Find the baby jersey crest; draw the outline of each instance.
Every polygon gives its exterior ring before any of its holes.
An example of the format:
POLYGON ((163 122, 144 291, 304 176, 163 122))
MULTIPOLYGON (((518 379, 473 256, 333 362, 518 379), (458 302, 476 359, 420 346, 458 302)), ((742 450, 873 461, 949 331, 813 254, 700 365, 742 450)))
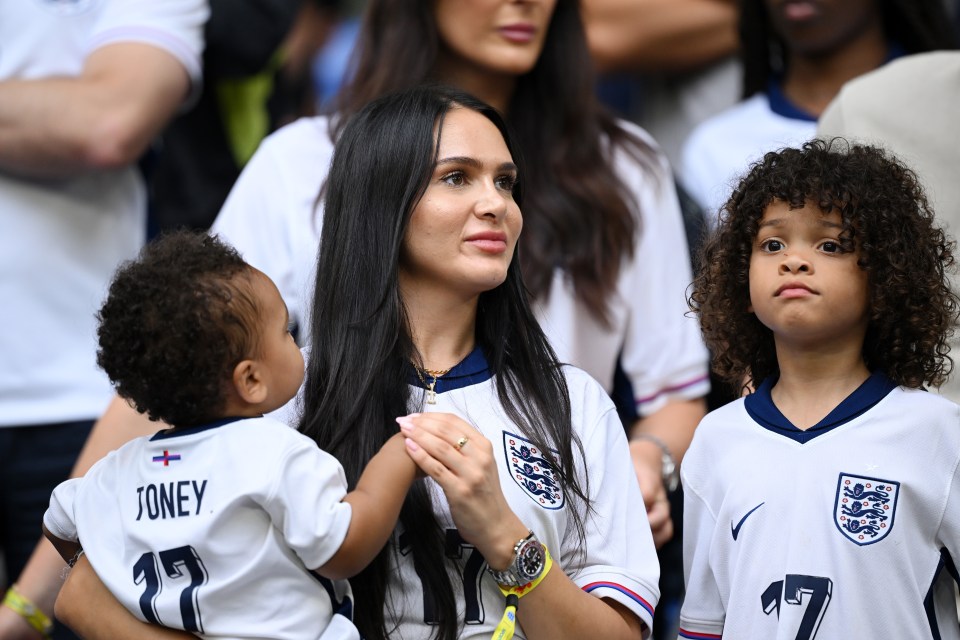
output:
POLYGON ((848 539, 858 545, 866 545, 878 542, 888 535, 894 525, 894 518, 900 483, 887 480, 857 476, 841 473, 839 478, 834 510, 834 520, 840 532, 848 539))
POLYGON ((513 479, 530 498, 546 509, 560 509, 564 504, 564 495, 551 466, 544 458, 540 449, 526 438, 503 431, 503 443, 507 466, 513 479))

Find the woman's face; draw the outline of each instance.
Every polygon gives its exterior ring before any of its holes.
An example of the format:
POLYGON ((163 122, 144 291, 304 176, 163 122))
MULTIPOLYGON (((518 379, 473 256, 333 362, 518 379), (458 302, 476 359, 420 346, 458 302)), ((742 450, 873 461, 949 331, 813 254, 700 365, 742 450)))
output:
POLYGON ((495 125, 483 115, 465 108, 453 108, 446 114, 440 135, 437 161, 424 194, 413 210, 404 238, 400 269, 400 286, 407 295, 431 290, 468 299, 499 286, 505 279, 522 226, 521 212, 511 193, 517 179, 517 169, 501 134, 495 125))
POLYGON ((879 0, 765 0, 773 27, 793 53, 809 56, 830 53, 870 30, 882 30, 881 9, 879 0))
POLYGON ((532 70, 542 51, 551 17, 558 0, 436 0, 435 16, 440 39, 450 59, 443 61, 446 68, 466 67, 489 74, 519 76, 532 70))

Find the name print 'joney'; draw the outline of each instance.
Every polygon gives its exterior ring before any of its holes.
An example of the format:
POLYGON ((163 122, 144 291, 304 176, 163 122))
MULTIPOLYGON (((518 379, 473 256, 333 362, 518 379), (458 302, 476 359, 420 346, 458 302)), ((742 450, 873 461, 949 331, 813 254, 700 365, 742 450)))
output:
POLYGON ((194 479, 181 481, 141 486, 136 489, 138 500, 139 508, 136 520, 140 521, 145 512, 150 520, 175 518, 199 514, 203 497, 208 480, 204 480, 199 484, 194 479))

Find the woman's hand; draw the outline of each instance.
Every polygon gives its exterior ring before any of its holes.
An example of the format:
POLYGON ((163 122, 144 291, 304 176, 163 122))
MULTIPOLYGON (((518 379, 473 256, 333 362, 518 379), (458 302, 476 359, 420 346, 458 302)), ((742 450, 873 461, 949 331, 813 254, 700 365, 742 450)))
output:
POLYGON ((498 471, 494 461, 491 443, 475 428, 456 415, 444 413, 423 413, 400 417, 397 421, 406 440, 407 451, 423 472, 437 482, 445 493, 454 522, 461 536, 476 547, 494 570, 503 570, 512 562, 514 544, 527 535, 528 530, 511 509, 502 492, 498 471))
POLYGON ((663 483, 661 472, 661 450, 655 445, 646 441, 637 440, 630 443, 630 451, 636 473, 640 486, 655 545, 658 549, 673 537, 674 529, 670 511, 670 505, 667 493, 663 483))

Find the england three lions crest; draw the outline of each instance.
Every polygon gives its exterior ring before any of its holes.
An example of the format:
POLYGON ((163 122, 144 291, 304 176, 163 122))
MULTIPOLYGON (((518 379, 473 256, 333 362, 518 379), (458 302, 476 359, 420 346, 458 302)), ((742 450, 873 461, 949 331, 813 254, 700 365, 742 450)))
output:
POLYGON ((541 449, 527 439, 507 432, 503 432, 503 445, 507 466, 513 479, 530 498, 545 509, 560 509, 564 504, 564 496, 551 465, 542 455, 541 449))
POLYGON ((840 473, 834 509, 834 520, 840 532, 848 539, 858 545, 866 545, 878 542, 888 535, 893 527, 897 500, 900 486, 899 482, 840 473))

